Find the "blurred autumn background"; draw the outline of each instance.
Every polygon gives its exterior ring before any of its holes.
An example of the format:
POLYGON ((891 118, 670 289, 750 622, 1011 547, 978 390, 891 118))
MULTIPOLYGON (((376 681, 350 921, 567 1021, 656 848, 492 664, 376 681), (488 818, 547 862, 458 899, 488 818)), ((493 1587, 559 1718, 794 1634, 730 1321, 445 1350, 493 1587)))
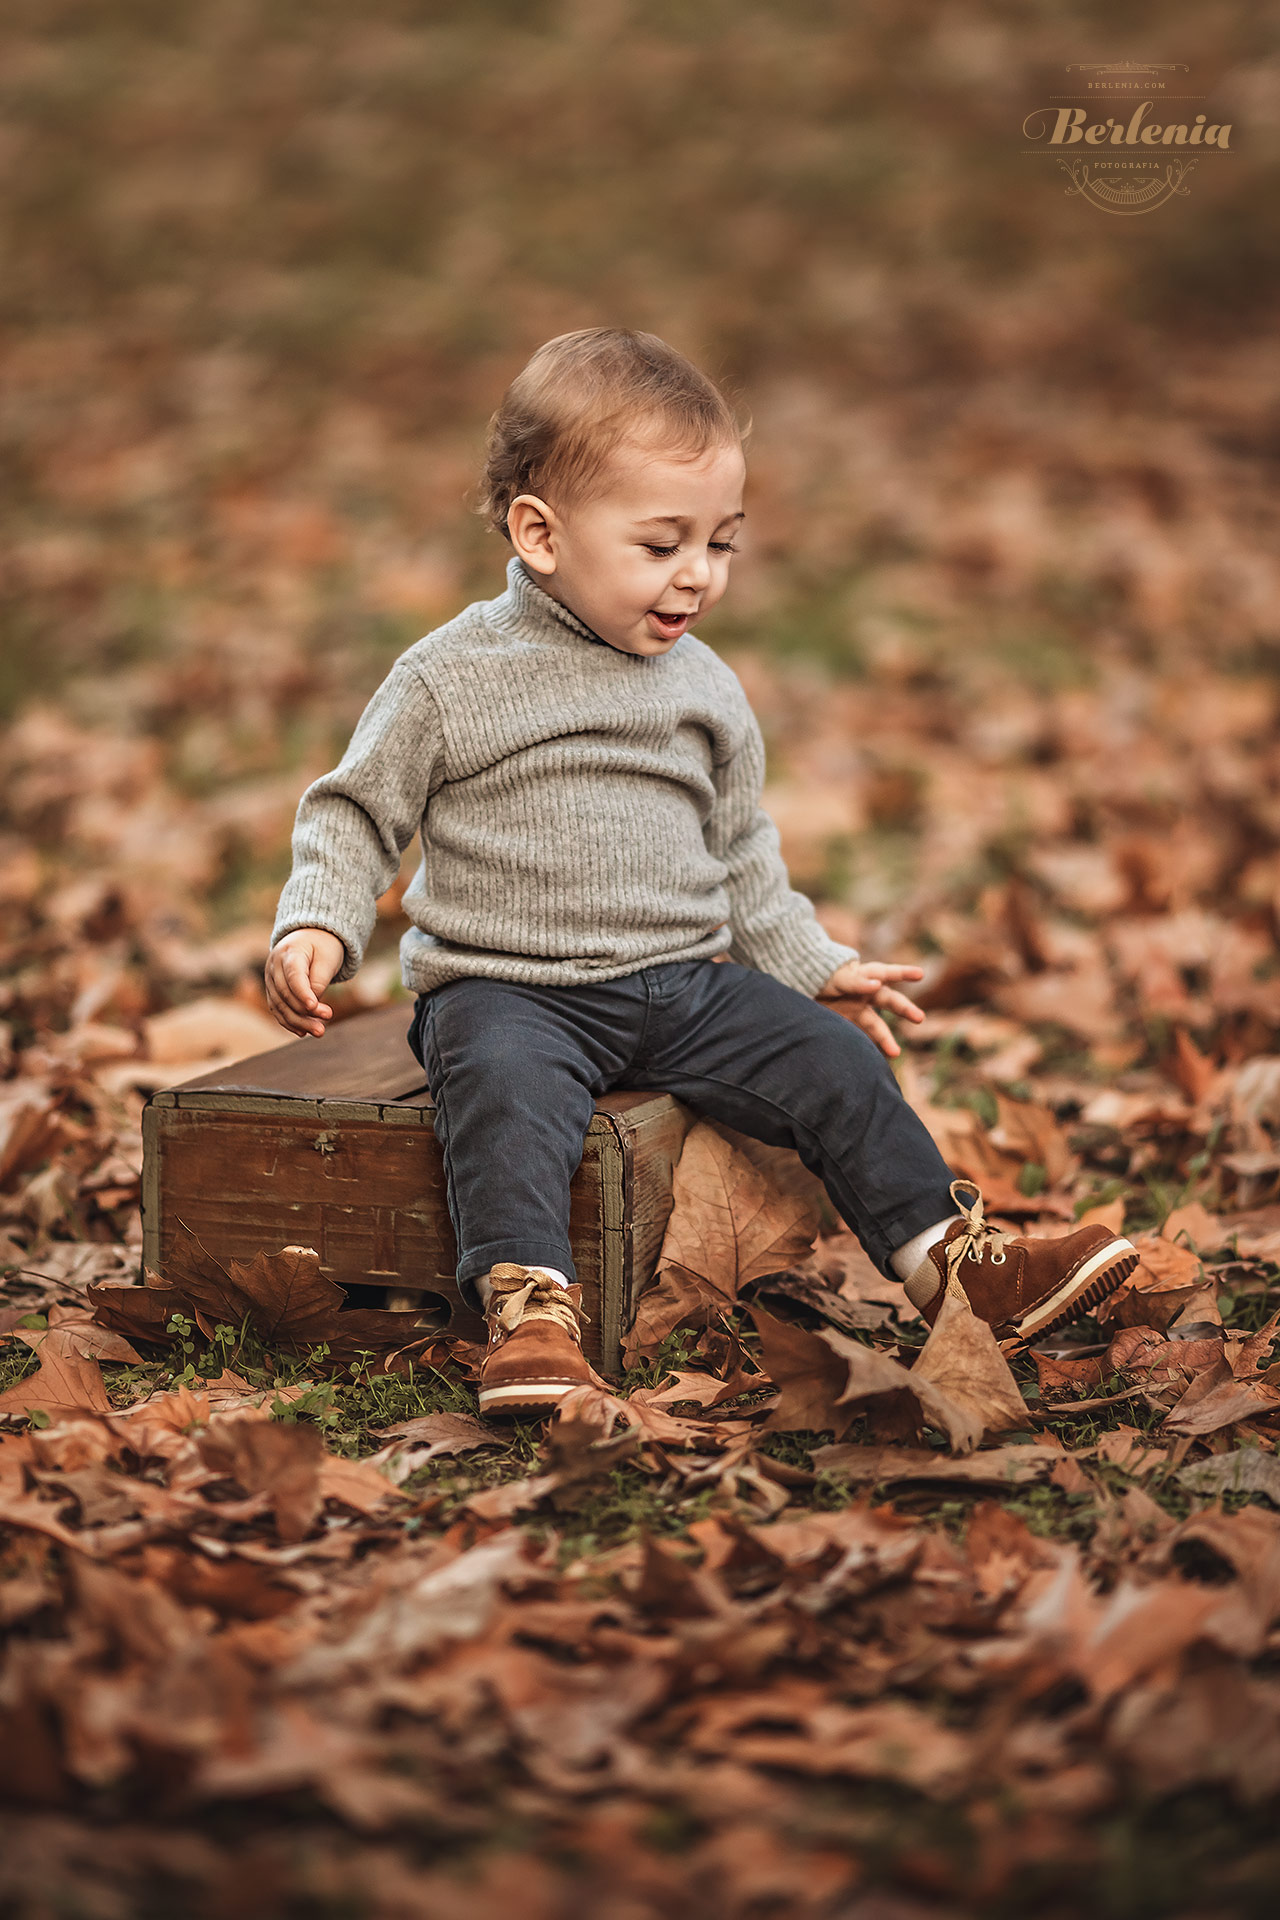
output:
MULTIPOLYGON (((1155 1064, 1172 1022, 1231 1059, 1270 1050, 1280 999, 1273 973, 1280 820, 1274 721, 1279 653, 1275 47, 1254 9, 1161 9, 1158 38, 1237 125, 1237 152, 1197 167, 1189 197, 1143 219, 1112 219, 1069 196, 1051 160, 1022 157, 1019 125, 1066 64, 1141 33, 1144 9, 777 5, 392 6, 75 5, 11 8, 0 57, 6 266, 0 291, 0 423, 5 471, 2 865, 10 966, 1 1012, 22 1119, 3 1149, 10 1231, 133 1238, 128 1176, 142 1091, 285 1036, 266 1016, 260 977, 298 794, 339 757, 362 705, 401 649, 471 599, 500 590, 505 554, 469 510, 486 417, 533 345, 573 325, 624 320, 666 334, 728 382, 754 417, 749 533, 730 597, 704 634, 739 670, 768 732, 771 806, 793 874, 835 931, 877 956, 929 956, 932 1006, 983 1005, 1023 1079, 1041 1044, 1098 1046, 1109 1070, 1155 1064), (114 1124, 117 1150, 88 1166, 114 1124)), ((344 1010, 399 992, 397 888, 344 1010)))
MULTIPOLYGON (((0 29, 0 458, 3 462, 0 849, 0 1255, 26 1305, 138 1264, 139 1114, 148 1091, 279 1042, 260 983, 298 795, 340 756, 363 704, 401 650, 470 600, 500 591, 506 554, 469 509, 486 419, 506 382, 540 340, 586 323, 630 323, 664 334, 725 382, 753 417, 748 526, 730 595, 701 633, 739 672, 767 733, 770 806, 793 874, 831 931, 874 957, 922 960, 928 1025, 905 1039, 903 1084, 957 1164, 982 1176, 1003 1212, 1049 1232, 1089 1210, 1155 1237, 1177 1215, 1194 1250, 1232 1255, 1265 1297, 1280 1241, 1280 913, 1280 383, 1280 19, 1256 5, 777 0, 472 0, 467 4, 12 0, 0 29), (1230 156, 1205 156, 1183 197, 1142 218, 1111 218, 1073 197, 1050 159, 1023 156, 1020 124, 1076 60, 1179 59, 1234 131, 1230 156)), ((360 975, 333 995, 341 1018, 399 996, 400 899, 414 845, 360 975)), ((1184 1262, 1168 1289, 1212 1320, 1196 1258, 1163 1236, 1184 1262)))

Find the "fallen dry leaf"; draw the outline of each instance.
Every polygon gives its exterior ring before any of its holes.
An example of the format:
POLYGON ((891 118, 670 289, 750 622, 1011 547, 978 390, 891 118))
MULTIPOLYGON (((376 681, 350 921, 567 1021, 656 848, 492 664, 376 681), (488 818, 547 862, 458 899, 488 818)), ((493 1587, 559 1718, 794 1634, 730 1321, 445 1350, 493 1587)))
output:
POLYGON ((98 1360, 84 1350, 84 1345, 75 1331, 52 1329, 32 1341, 40 1363, 37 1370, 0 1394, 0 1415, 40 1413, 55 1419, 81 1411, 110 1411, 110 1402, 98 1360))
POLYGON ((1176 1476, 1180 1484, 1194 1494, 1261 1493, 1273 1506, 1280 1507, 1280 1462, 1274 1454, 1256 1447, 1246 1447, 1182 1467, 1176 1476))
POLYGON ((1280 1413, 1280 1388, 1261 1380, 1235 1379, 1223 1364, 1222 1372, 1204 1376, 1205 1391, 1195 1392, 1195 1382, 1164 1421, 1164 1430, 1174 1434, 1200 1435, 1217 1432, 1226 1427, 1249 1419, 1268 1419, 1280 1413))
POLYGON ((814 1335, 753 1308, 751 1317, 761 1335, 764 1363, 779 1390, 779 1403, 765 1423, 770 1430, 833 1430, 837 1441, 850 1424, 853 1412, 888 1396, 904 1396, 917 1407, 919 1416, 946 1432, 954 1452, 970 1452, 985 1433, 1025 1425, 1026 1407, 988 1326, 977 1320, 961 1294, 950 1292, 911 1370, 886 1355, 828 1328, 814 1335))
POLYGON ((214 1417, 196 1442, 201 1459, 215 1473, 231 1478, 248 1494, 261 1494, 274 1516, 280 1537, 286 1544, 302 1540, 316 1520, 322 1503, 321 1475, 327 1459, 322 1436, 316 1428, 299 1424, 291 1426, 233 1414, 214 1417))
MULTIPOLYGON (((838 1440, 855 1418, 855 1408, 841 1404, 850 1378, 849 1366, 827 1340, 790 1322, 780 1321, 757 1307, 751 1310, 751 1320, 760 1336, 763 1362, 768 1377, 778 1389, 779 1400, 766 1422, 767 1430, 833 1430, 838 1440)), ((887 1391, 898 1384, 900 1370, 889 1358, 867 1351, 867 1370, 884 1369, 887 1391)))
POLYGON ((668 1333, 681 1324, 705 1325, 710 1317, 736 1301, 741 1287, 765 1274, 783 1271, 810 1252, 821 1217, 813 1179, 795 1154, 767 1148, 703 1118, 688 1131, 673 1176, 673 1201, 653 1284, 642 1296, 625 1344, 628 1360, 654 1352, 668 1333))
POLYGON ((1063 1457, 1050 1449, 1033 1445, 1011 1445, 973 1453, 957 1458, 947 1454, 892 1447, 862 1447, 846 1444, 825 1446, 814 1450, 811 1457, 816 1470, 836 1473, 855 1484, 892 1484, 896 1482, 956 1482, 975 1485, 1017 1486, 1046 1480, 1063 1457))
POLYGON ((546 1471, 523 1480, 516 1480, 467 1497, 468 1511, 490 1520, 503 1520, 547 1501, 555 1508, 572 1505, 588 1485, 609 1474, 618 1463, 634 1454, 639 1436, 634 1428, 617 1425, 626 1412, 626 1404, 593 1385, 575 1387, 560 1400, 550 1420, 539 1458, 546 1471))
POLYGON ((1032 1349, 1031 1356, 1037 1371, 1037 1380, 1042 1396, 1054 1399, 1079 1395, 1097 1388, 1109 1370, 1107 1359, 1102 1354, 1071 1357, 1043 1354, 1032 1349))
MULTIPOLYGON (((977 1317, 959 1289, 948 1288, 935 1322, 911 1372, 913 1382, 925 1381, 970 1417, 979 1435, 1017 1428, 1027 1424, 1026 1405, 989 1324, 977 1317)), ((953 1445, 959 1447, 961 1433, 970 1430, 951 1420, 948 1425, 953 1445)))
POLYGON ((792 1769, 811 1775, 900 1780, 923 1792, 946 1795, 961 1779, 967 1756, 966 1743, 919 1709, 895 1702, 852 1710, 829 1701, 819 1684, 798 1682, 774 1692, 767 1706, 756 1696, 721 1699, 705 1708, 689 1738, 694 1751, 724 1753, 746 1763, 792 1769))
POLYGON ((1227 1237, 1221 1220, 1207 1211, 1198 1201, 1175 1209, 1167 1216, 1161 1229, 1161 1237, 1175 1244, 1184 1238, 1192 1250, 1200 1254, 1217 1250, 1226 1244, 1227 1237))
POLYGON ((834 1326, 846 1332, 874 1329, 891 1325, 895 1318, 893 1308, 846 1297, 835 1291, 821 1276, 790 1270, 784 1273, 768 1275, 759 1282, 749 1284, 741 1296, 796 1304, 809 1309, 834 1326))
POLYGON ((374 1515, 403 1497, 400 1491, 381 1471, 374 1458, 355 1460, 326 1453, 320 1468, 319 1487, 322 1500, 331 1499, 366 1516, 374 1515))
POLYGON ((264 1341, 301 1354, 327 1345, 329 1364, 338 1367, 363 1352, 382 1355, 401 1348, 418 1332, 417 1313, 365 1309, 343 1310, 343 1288, 320 1272, 319 1256, 309 1247, 285 1247, 277 1254, 259 1253, 252 1262, 230 1261, 225 1267, 206 1252, 195 1237, 180 1228, 163 1284, 150 1277, 144 1288, 90 1287, 85 1291, 101 1324, 142 1340, 170 1342, 164 1330, 175 1311, 193 1320, 209 1338, 220 1323, 237 1328, 246 1320, 264 1341))
POLYGON ((1125 1284, 1137 1292, 1172 1292, 1200 1286, 1203 1278, 1203 1266, 1196 1254, 1188 1249, 1176 1246, 1162 1235, 1136 1235, 1132 1241, 1139 1253, 1139 1263, 1125 1284))
POLYGON ((1139 1430, 1123 1427, 1101 1434, 1093 1447, 1083 1450, 1121 1468, 1128 1474, 1142 1476, 1167 1463, 1169 1458, 1166 1448, 1139 1430))
POLYGON ((423 1461, 442 1455, 450 1455, 502 1443, 502 1437, 472 1415, 450 1412, 438 1412, 410 1419, 391 1426, 371 1430, 378 1438, 412 1444, 423 1461))
POLYGON ((18 1082, 0 1090, 0 1187, 6 1186, 25 1170, 38 1164, 64 1137, 63 1126, 53 1100, 43 1088, 18 1082))

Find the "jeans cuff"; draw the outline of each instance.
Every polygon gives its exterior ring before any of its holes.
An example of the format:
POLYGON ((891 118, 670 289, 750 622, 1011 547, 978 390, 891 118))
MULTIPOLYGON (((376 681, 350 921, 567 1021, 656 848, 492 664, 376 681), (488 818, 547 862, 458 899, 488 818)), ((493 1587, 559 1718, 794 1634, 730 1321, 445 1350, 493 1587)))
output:
POLYGON ((900 1279, 891 1264, 891 1254, 916 1235, 942 1221, 957 1217, 958 1210, 949 1190, 916 1200, 887 1223, 880 1221, 868 1224, 874 1230, 874 1240, 860 1236, 865 1250, 882 1274, 896 1280, 900 1279))
POLYGON ((501 1262, 513 1262, 529 1266, 550 1266, 563 1273, 572 1285, 576 1280, 576 1270, 568 1243, 538 1242, 516 1238, 487 1243, 468 1252, 459 1260, 455 1282, 464 1301, 475 1313, 484 1313, 475 1288, 475 1281, 488 1273, 492 1266, 501 1262))

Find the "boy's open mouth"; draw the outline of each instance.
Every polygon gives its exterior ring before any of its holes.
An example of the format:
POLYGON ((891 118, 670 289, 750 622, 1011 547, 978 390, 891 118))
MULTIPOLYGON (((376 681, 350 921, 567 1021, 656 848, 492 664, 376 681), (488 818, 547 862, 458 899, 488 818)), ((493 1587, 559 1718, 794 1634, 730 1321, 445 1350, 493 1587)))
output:
POLYGON ((691 612, 663 612, 652 608, 648 613, 655 626, 664 636, 678 636, 687 628, 693 616, 691 612))

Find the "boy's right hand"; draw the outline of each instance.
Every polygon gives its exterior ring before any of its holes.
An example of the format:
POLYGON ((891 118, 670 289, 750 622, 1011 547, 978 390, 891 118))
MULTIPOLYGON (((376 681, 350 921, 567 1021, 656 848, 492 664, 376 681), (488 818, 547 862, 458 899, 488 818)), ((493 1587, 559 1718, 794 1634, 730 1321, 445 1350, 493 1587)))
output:
POLYGON ((347 953, 343 942, 325 929, 302 928, 285 935, 271 950, 263 975, 268 1006, 278 1023, 297 1036, 322 1036, 326 1029, 324 1023, 333 1017, 333 1008, 318 998, 341 967, 347 953))

